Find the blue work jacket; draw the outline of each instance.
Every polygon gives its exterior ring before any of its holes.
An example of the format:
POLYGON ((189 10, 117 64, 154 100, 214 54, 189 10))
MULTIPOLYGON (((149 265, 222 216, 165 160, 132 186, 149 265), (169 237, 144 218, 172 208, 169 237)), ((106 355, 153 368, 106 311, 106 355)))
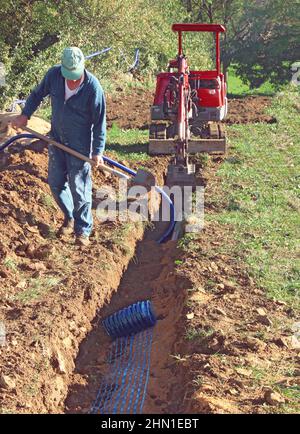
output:
POLYGON ((101 155, 105 149, 106 131, 106 111, 104 94, 101 86, 97 78, 92 74, 86 70, 84 80, 80 86, 78 92, 65 101, 65 80, 61 73, 61 66, 53 66, 46 74, 42 81, 32 92, 28 98, 22 113, 30 118, 45 97, 50 95, 52 108, 51 129, 51 135, 54 139, 87 156, 96 155, 101 155))

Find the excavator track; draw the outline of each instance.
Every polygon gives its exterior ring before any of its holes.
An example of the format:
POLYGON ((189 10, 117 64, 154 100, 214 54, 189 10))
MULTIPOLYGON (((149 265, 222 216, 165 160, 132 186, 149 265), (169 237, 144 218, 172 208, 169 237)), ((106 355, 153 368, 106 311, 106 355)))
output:
POLYGON ((221 138, 219 136, 219 133, 218 124, 214 123, 211 123, 208 125, 209 137, 212 140, 221 138))
MULTIPOLYGON (((224 125, 220 123, 215 123, 209 123, 203 135, 192 135, 189 140, 187 151, 188 154, 204 153, 215 154, 225 154, 227 149, 226 131, 224 125)), ((149 131, 149 140, 148 151, 149 155, 173 155, 176 151, 176 137, 169 137, 168 133, 170 126, 165 123, 151 123, 149 131)))

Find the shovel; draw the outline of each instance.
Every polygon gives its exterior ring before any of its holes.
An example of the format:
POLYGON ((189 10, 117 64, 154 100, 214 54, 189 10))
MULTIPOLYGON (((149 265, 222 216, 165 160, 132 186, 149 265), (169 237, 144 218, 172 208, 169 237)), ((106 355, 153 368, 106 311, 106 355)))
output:
MULTIPOLYGON (((84 161, 89 162, 92 166, 96 166, 96 162, 82 154, 54 140, 46 136, 35 131, 28 127, 22 127, 22 129, 34 135, 38 138, 61 149, 66 152, 84 161)), ((132 178, 134 185, 142 185, 147 188, 151 188, 151 186, 155 186, 156 183, 154 175, 142 169, 138 169, 136 175, 132 178)), ((102 170, 109 173, 117 176, 121 178, 130 179, 127 175, 117 170, 111 168, 103 164, 99 164, 97 167, 102 170)))

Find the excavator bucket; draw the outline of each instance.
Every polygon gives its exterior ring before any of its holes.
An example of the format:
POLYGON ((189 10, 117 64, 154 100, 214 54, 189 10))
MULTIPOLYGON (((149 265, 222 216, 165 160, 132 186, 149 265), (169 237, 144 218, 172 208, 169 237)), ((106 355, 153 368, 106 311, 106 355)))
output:
POLYGON ((135 176, 132 179, 131 185, 140 185, 146 187, 148 191, 154 186, 156 185, 156 179, 154 175, 147 171, 143 169, 138 169, 135 176))
POLYGON ((196 186, 195 171, 195 165, 193 164, 182 165, 174 164, 170 164, 167 170, 166 185, 171 188, 173 186, 179 186, 181 187, 190 186, 194 188, 196 186))

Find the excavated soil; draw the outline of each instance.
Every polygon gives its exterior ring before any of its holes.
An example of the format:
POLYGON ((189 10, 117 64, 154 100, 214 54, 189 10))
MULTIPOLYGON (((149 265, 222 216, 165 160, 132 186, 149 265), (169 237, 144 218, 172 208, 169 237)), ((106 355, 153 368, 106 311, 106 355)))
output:
POLYGON ((271 105, 272 98, 265 96, 247 96, 247 97, 236 99, 233 98, 229 99, 229 112, 228 116, 226 120, 226 124, 230 125, 234 124, 238 124, 261 123, 259 122, 268 123, 276 123, 276 118, 267 114, 266 112, 267 108, 271 105))
POLYGON ((99 312, 94 329, 81 346, 72 385, 66 402, 66 412, 71 413, 89 412, 100 385, 100 380, 107 364, 107 357, 111 343, 111 339, 106 334, 101 324, 102 319, 118 310, 139 300, 151 299, 158 319, 154 332, 151 355, 151 368, 146 400, 142 413, 160 413, 165 414, 178 412, 182 403, 184 392, 183 388, 184 380, 175 374, 173 360, 170 356, 177 344, 177 338, 182 332, 183 309, 188 283, 184 278, 176 274, 174 262, 179 256, 175 242, 171 241, 162 246, 148 238, 156 237, 159 231, 157 230, 153 233, 148 233, 143 241, 138 243, 135 257, 124 274, 117 292, 113 297, 110 304, 99 312))
MULTIPOLYGON (((47 182, 47 150, 43 143, 36 141, 29 144, 27 139, 26 147, 18 142, 9 148, 9 152, 1 154, 0 169, 0 229, 2 234, 0 244, 0 295, 1 299, 0 322, 6 327, 6 344, 0 347, 0 412, 37 413, 62 411, 79 345, 91 329, 91 323, 99 308, 108 303, 130 261, 134 256, 136 243, 143 237, 144 229, 141 223, 125 223, 113 222, 99 223, 95 218, 95 228, 91 238, 91 246, 85 249, 75 246, 72 237, 59 240, 54 233, 63 220, 53 201, 47 182)), ((157 158, 144 163, 161 181, 164 168, 168 160, 157 158)), ((103 185, 116 185, 116 179, 108 178, 98 171, 94 173, 94 197, 96 206, 96 190, 103 185)), ((30 126, 42 132, 49 129, 49 125, 33 117, 30 126)), ((136 170, 138 163, 131 164, 122 161, 136 170)), ((3 134, 2 140, 15 133, 10 131, 8 135, 3 134)))
MULTIPOLYGON (((150 377, 144 409, 145 413, 257 413, 270 411, 270 404, 266 403, 268 381, 263 386, 255 380, 254 373, 267 370, 271 374, 276 373, 279 384, 299 384, 296 379, 285 375, 286 367, 299 360, 288 344, 288 330, 277 326, 275 334, 270 324, 292 319, 294 314, 286 305, 268 300, 264 293, 248 275, 243 265, 233 256, 220 254, 222 243, 234 243, 231 229, 208 223, 191 249, 181 250, 172 240, 161 246, 154 242, 164 229, 160 224, 145 233, 142 224, 100 223, 96 221, 90 249, 82 249, 74 245, 72 239, 58 240, 54 234, 62 219, 53 204, 47 183, 47 152, 44 145, 37 141, 28 146, 13 145, 0 162, 0 288, 1 303, 0 320, 6 325, 6 345, 0 348, 0 411, 21 413, 88 412, 97 392, 110 343, 101 326, 101 319, 137 300, 151 298, 158 316, 152 349, 150 377), (186 339, 185 332, 191 327, 199 332, 199 339, 186 339), (268 317, 263 319, 258 307, 266 311, 268 317)), ((115 122, 122 128, 144 128, 148 125, 144 108, 151 105, 151 92, 142 93, 138 90, 130 99, 122 95, 108 99, 108 117, 110 123, 115 122), (131 104, 141 99, 141 106, 131 104)), ((206 185, 206 213, 215 212, 215 196, 220 182, 215 173, 223 159, 215 157, 199 177, 199 183, 206 185)), ((155 172, 161 182, 169 159, 156 157, 142 164, 155 172)), ((249 98, 253 122, 266 114, 253 111, 260 104, 265 109, 270 101, 249 98)), ((94 191, 105 183, 116 183, 99 172, 94 174, 94 191)), ((136 169, 138 163, 129 165, 136 169)), ((242 115, 237 108, 236 116, 242 115)))
MULTIPOLYGON (((108 124, 110 127, 113 123, 124 129, 136 128, 145 130, 148 129, 150 121, 150 108, 153 103, 154 95, 153 91, 146 91, 139 89, 129 94, 126 93, 119 88, 119 92, 113 96, 108 96, 107 101, 107 116, 108 124)), ((266 109, 271 105, 272 98, 265 96, 246 96, 248 97, 237 99, 233 98, 229 100, 229 112, 225 123, 229 125, 235 124, 258 123, 258 122, 271 123, 277 122, 275 118, 265 113, 266 109)))

